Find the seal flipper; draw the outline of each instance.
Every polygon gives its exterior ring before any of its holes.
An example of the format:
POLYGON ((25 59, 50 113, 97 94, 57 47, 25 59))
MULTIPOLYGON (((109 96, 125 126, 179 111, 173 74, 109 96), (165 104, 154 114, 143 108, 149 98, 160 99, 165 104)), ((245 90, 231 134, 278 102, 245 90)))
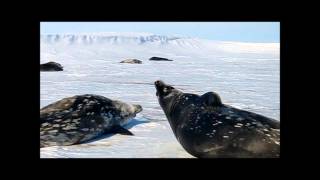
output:
POLYGON ((117 125, 113 127, 112 130, 111 130, 105 133, 118 133, 124 135, 135 135, 133 133, 119 125, 117 125))
POLYGON ((221 100, 218 94, 217 94, 213 92, 208 92, 204 94, 200 97, 202 102, 203 103, 207 106, 221 106, 222 104, 221 100))

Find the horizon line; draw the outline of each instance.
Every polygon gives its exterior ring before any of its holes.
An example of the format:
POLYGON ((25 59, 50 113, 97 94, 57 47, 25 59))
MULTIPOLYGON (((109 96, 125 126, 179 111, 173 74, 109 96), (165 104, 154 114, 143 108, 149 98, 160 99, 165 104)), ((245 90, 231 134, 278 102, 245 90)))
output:
POLYGON ((213 41, 225 42, 252 43, 262 43, 267 44, 265 43, 272 44, 280 44, 280 42, 263 42, 255 41, 237 40, 230 40, 212 39, 204 38, 202 37, 190 36, 175 34, 177 33, 170 35, 172 34, 162 34, 158 33, 146 32, 140 31, 142 32, 130 31, 117 31, 119 32, 113 31, 98 31, 94 32, 66 32, 48 33, 40 33, 40 36, 45 35, 45 36, 48 35, 104 35, 103 33, 106 33, 105 35, 109 35, 107 33, 120 33, 119 34, 120 36, 122 32, 123 33, 125 37, 125 34, 128 33, 128 37, 130 32, 134 37, 134 34, 138 34, 137 35, 141 34, 142 37, 144 33, 147 36, 154 36, 152 35, 159 36, 164 36, 171 37, 184 38, 197 39, 213 41))

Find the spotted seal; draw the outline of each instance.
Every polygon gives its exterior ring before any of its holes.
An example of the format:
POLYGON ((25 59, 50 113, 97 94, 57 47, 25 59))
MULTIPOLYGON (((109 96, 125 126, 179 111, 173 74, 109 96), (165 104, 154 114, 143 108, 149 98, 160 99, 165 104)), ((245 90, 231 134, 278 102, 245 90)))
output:
POLYGON ((168 120, 176 138, 186 151, 192 155, 199 158, 275 158, 280 156, 280 122, 276 120, 254 113, 238 109, 228 105, 223 104, 218 94, 213 92, 206 93, 201 96, 194 94, 184 93, 161 81, 155 81, 156 93, 159 103, 163 110, 168 120))
POLYGON ((142 107, 139 105, 132 105, 119 101, 110 99, 102 96, 89 94, 79 95, 65 98, 40 109, 40 147, 72 145, 82 143, 95 138, 106 133, 118 133, 128 135, 134 135, 129 131, 121 127, 131 119, 135 117, 136 114, 142 111, 142 107))

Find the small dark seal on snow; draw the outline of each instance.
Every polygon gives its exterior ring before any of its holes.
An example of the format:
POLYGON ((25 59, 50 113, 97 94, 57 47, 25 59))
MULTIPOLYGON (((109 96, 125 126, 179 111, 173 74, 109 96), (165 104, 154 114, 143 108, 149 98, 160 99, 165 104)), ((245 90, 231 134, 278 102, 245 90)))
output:
POLYGON ((61 64, 54 62, 47 62, 49 63, 40 64, 40 71, 63 71, 63 66, 61 64))
POLYGON ((131 105, 120 101, 112 100, 102 96, 87 94, 81 95, 65 98, 45 107, 40 110, 40 147, 53 146, 60 146, 77 144, 85 142, 106 133, 118 133, 128 135, 134 135, 129 131, 121 126, 124 125, 138 113, 142 111, 142 107, 139 105, 131 105))
POLYGON ((206 93, 201 96, 193 94, 184 93, 161 81, 156 81, 155 86, 157 90, 156 94, 158 98, 159 103, 163 110, 177 139, 186 151, 195 157, 206 158, 275 158, 280 156, 280 122, 276 120, 254 113, 242 110, 223 104, 218 94, 211 92, 206 93))
POLYGON ((158 57, 152 57, 148 60, 153 61, 174 61, 166 58, 158 57))
POLYGON ((122 61, 119 63, 124 63, 137 64, 142 64, 142 61, 137 59, 127 59, 122 61))

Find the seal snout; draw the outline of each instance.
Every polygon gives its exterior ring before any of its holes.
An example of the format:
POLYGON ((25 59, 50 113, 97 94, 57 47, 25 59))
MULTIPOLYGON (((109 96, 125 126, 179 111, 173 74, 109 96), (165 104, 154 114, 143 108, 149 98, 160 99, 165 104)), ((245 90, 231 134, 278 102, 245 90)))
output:
POLYGON ((156 90, 156 96, 159 96, 160 92, 162 92, 162 90, 164 86, 164 82, 160 80, 158 80, 154 82, 156 90))
POLYGON ((156 80, 158 81, 154 81, 156 82, 154 83, 157 90, 161 90, 162 88, 166 86, 166 85, 163 81, 159 80, 156 80))
POLYGON ((155 83, 155 86, 162 86, 166 84, 162 81, 160 80, 156 80, 158 81, 155 81, 154 85, 155 83))
POLYGON ((138 105, 133 105, 135 109, 135 113, 138 113, 142 111, 143 110, 142 106, 137 104, 138 105))

